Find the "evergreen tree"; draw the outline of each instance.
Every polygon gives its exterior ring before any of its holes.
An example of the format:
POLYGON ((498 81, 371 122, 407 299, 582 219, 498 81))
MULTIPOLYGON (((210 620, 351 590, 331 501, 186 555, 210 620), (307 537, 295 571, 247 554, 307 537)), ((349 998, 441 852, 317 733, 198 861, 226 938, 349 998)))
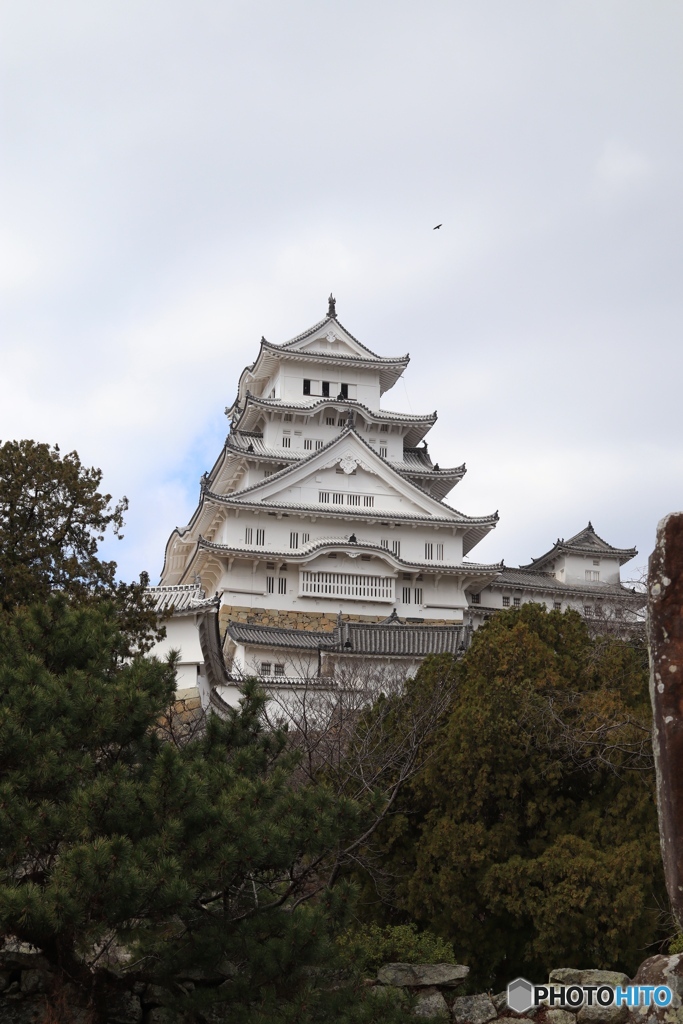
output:
POLYGON ((110 495, 99 492, 102 476, 101 469, 84 467, 75 451, 62 456, 58 447, 27 440, 0 443, 0 608, 7 610, 26 604, 43 601, 52 593, 58 592, 78 601, 114 600, 119 608, 122 628, 118 638, 122 656, 148 649, 163 633, 158 624, 158 618, 145 594, 148 577, 143 573, 139 583, 126 584, 116 581, 116 563, 98 558, 98 547, 109 529, 120 539, 128 502, 125 497, 115 503, 110 495))
MULTIPOLYGON (((325 1020, 364 1020, 373 1010, 361 991, 335 990, 325 972, 334 962, 333 934, 346 925, 350 898, 348 885, 326 888, 325 859, 359 824, 359 807, 331 795, 323 786, 292 787, 292 765, 283 734, 261 728, 263 697, 248 687, 241 705, 224 720, 211 715, 203 737, 180 748, 161 741, 157 724, 174 695, 174 666, 139 656, 121 663, 120 613, 115 603, 77 606, 58 594, 43 604, 0 614, 0 933, 37 946, 96 1006, 105 974, 98 955, 114 940, 130 951, 132 959, 122 975, 125 986, 140 980, 170 984, 179 969, 213 970, 227 960, 234 966, 234 977, 215 992, 231 1021, 325 1020)), ((209 991, 200 987, 193 993, 178 996, 176 1009, 195 1020, 209 991)))
MULTIPOLYGON (((404 920, 413 920, 453 943, 458 960, 471 966, 474 985, 502 987, 517 974, 540 979, 554 966, 596 967, 634 970, 649 945, 662 937, 660 911, 666 904, 662 877, 649 736, 650 713, 645 652, 639 645, 590 636, 577 613, 548 612, 533 604, 497 615, 476 634, 470 650, 457 667, 448 657, 424 663, 414 683, 416 688, 432 685, 445 671, 459 674, 452 706, 428 748, 423 769, 400 800, 397 814, 383 836, 384 869, 399 880, 391 895, 404 920)), ((366 882, 365 897, 371 916, 395 920, 395 913, 379 910, 371 886, 366 882)))

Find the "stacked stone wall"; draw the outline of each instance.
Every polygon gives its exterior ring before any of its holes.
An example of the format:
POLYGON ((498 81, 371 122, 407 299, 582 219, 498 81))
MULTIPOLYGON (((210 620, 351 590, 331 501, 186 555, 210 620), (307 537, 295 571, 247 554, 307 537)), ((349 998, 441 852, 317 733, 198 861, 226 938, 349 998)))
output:
MULTIPOLYGON (((219 623, 222 636, 230 621, 251 625, 269 626, 302 630, 331 632, 335 629, 338 619, 337 613, 309 612, 297 610, 289 610, 250 608, 244 606, 222 605, 219 614, 219 623)), ((342 616, 345 622, 368 623, 378 623, 384 621, 386 615, 375 616, 351 614, 342 616)), ((425 618, 414 624, 429 626, 451 626, 455 624, 444 619, 429 619, 425 618)))

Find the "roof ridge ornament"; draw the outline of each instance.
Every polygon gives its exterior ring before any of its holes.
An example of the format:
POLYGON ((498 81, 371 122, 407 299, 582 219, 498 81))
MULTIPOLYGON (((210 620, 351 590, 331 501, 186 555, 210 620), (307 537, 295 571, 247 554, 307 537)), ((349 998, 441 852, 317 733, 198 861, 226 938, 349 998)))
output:
POLYGON ((327 314, 328 318, 336 319, 336 300, 331 292, 328 301, 328 312, 327 314))

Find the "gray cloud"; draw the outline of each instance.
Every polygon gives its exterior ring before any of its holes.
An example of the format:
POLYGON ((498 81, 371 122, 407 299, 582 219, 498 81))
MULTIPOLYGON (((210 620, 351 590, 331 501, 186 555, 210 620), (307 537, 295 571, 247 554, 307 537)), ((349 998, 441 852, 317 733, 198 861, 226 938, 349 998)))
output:
POLYGON ((598 532, 617 545, 637 544, 645 560, 659 516, 681 505, 683 470, 679 416, 683 361, 681 341, 681 6, 671 0, 544 3, 349 2, 345 4, 142 0, 104 4, 26 0, 3 11, 5 90, 1 276, 4 316, 0 386, 0 435, 54 440, 104 468, 109 489, 132 498, 128 535, 115 549, 124 575, 159 569, 167 533, 186 519, 196 500, 198 475, 212 462, 226 431, 223 410, 261 335, 282 342, 322 316, 330 288, 338 296, 341 321, 379 352, 412 352, 406 379, 386 399, 390 407, 441 412, 429 446, 440 464, 468 462, 469 474, 449 499, 466 512, 502 511, 500 526, 474 555, 517 563, 592 520, 598 532))

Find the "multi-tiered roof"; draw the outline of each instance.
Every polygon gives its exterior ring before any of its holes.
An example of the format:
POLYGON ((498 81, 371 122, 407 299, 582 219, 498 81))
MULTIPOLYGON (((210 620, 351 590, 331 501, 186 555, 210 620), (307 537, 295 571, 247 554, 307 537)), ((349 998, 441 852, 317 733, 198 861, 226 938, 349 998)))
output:
MULTIPOLYGON (((331 296, 326 317, 290 341, 278 346, 262 339, 257 359, 241 373, 236 399, 226 410, 231 428, 214 467, 202 478, 199 504, 187 527, 175 530, 168 542, 161 584, 187 584, 199 575, 210 590, 219 580, 227 557, 252 557, 254 548, 225 533, 223 525, 232 514, 266 512, 277 517, 299 517, 337 527, 302 543, 296 550, 269 548, 268 557, 282 558, 299 565, 349 542, 349 534, 364 553, 384 559, 390 571, 428 569, 424 560, 385 550, 378 539, 355 537, 361 526, 380 523, 392 529, 422 526, 450 528, 461 536, 464 555, 496 525, 498 513, 472 518, 445 504, 445 497, 466 473, 465 465, 445 469, 432 462, 424 437, 436 420, 437 412, 421 415, 385 411, 379 407, 379 397, 392 387, 408 365, 409 356, 381 357, 361 343, 337 320, 335 302, 331 296), (331 489, 329 502, 322 505, 310 481, 336 465, 358 467, 382 483, 381 492, 362 505, 339 504, 346 496, 331 489), (302 434, 320 434, 319 439, 291 447, 273 433, 272 422, 299 424, 302 434), (378 390, 340 383, 351 369, 377 380, 378 390), (309 393, 292 394, 284 385, 290 373, 310 372, 312 380, 302 381, 309 393), (335 380, 334 390, 325 382, 312 379, 328 375, 335 380), (391 433, 392 444, 381 443, 391 433)), ((441 573, 483 579, 493 577, 500 567, 463 562, 461 556, 439 565, 441 573)))

